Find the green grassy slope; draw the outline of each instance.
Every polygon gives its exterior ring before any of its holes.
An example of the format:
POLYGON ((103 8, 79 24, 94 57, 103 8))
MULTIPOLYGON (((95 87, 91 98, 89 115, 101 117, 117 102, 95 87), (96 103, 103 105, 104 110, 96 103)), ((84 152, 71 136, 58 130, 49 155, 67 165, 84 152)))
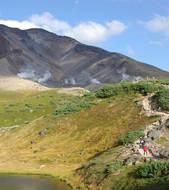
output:
MULTIPOLYGON (((79 97, 66 94, 61 94, 55 91, 35 92, 0 92, 0 126, 3 127, 3 132, 0 128, 0 170, 4 172, 36 173, 56 175, 63 177, 75 186, 79 186, 84 189, 118 189, 131 190, 132 184, 140 185, 145 184, 143 180, 137 180, 130 176, 132 169, 123 167, 118 157, 119 152, 123 150, 123 146, 118 145, 119 139, 129 132, 144 128, 148 124, 152 123, 158 118, 154 117, 148 117, 141 113, 142 108, 138 102, 143 98, 140 94, 134 92, 124 93, 118 93, 114 96, 103 99, 97 98, 92 94, 88 94, 82 97, 79 97), (18 125, 20 127, 4 131, 5 127, 13 126, 18 125), (105 172, 112 170, 109 175, 105 172), (85 167, 91 164, 92 163, 91 167, 85 167), (124 182, 121 182, 123 178, 124 182)), ((146 182, 147 184, 151 184, 151 180, 146 182)))

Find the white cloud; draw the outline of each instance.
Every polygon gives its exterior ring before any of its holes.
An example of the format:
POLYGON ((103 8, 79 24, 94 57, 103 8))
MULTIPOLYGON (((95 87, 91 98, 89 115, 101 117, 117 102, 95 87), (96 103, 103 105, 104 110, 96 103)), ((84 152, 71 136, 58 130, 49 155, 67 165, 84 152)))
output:
POLYGON ((141 24, 142 24, 149 30, 153 32, 161 33, 167 35, 168 37, 169 33, 169 16, 163 16, 157 15, 152 19, 150 20, 145 22, 141 22, 141 24))
POLYGON ((95 22, 89 21, 80 23, 80 24, 73 26, 66 22, 56 18, 50 13, 46 12, 42 14, 37 14, 32 16, 26 20, 21 21, 13 20, 0 20, 0 24, 3 24, 12 27, 20 28, 21 29, 38 28, 42 28, 60 35, 66 35, 74 38, 78 40, 83 43, 92 44, 97 44, 102 42, 113 36, 123 33, 127 27, 124 23, 117 20, 113 20, 109 22, 107 22, 103 24, 95 22))
POLYGON ((11 27, 23 29, 33 28, 38 27, 33 23, 32 23, 29 21, 23 21, 9 20, 0 20, 0 24, 3 24, 8 26, 11 27))
POLYGON ((98 23, 89 21, 91 22, 87 22, 81 23, 78 25, 69 29, 66 33, 65 31, 65 35, 70 36, 77 39, 78 40, 88 44, 93 43, 91 44, 96 44, 100 42, 102 42, 108 39, 109 37, 120 34, 121 33, 125 30, 126 26, 122 23, 118 21, 106 22, 108 23, 102 24, 98 23))

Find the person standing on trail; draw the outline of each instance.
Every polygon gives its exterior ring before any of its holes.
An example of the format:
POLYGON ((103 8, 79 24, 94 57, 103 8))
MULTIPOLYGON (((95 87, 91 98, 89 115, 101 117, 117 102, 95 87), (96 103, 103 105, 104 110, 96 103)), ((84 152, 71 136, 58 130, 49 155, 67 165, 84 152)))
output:
POLYGON ((145 141, 143 137, 140 137, 140 148, 144 149, 143 148, 145 143, 145 141))
POLYGON ((147 157, 148 152, 148 148, 146 144, 143 146, 144 156, 145 157, 147 157))

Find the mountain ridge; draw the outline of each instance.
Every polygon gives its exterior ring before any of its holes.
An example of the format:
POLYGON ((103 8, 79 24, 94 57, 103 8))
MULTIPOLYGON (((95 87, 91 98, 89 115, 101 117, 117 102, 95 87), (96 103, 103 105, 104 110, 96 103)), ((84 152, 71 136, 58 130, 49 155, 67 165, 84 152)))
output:
POLYGON ((153 66, 137 61, 119 53, 107 51, 101 48, 96 47, 83 44, 72 38, 64 36, 60 36, 42 29, 37 29, 35 28, 26 30, 22 30, 15 28, 11 28, 4 25, 0 25, 0 75, 10 76, 13 75, 32 80, 48 86, 60 87, 69 86, 80 86, 84 87, 94 83, 94 84, 107 83, 114 83, 119 82, 122 80, 136 80, 146 78, 158 78, 162 79, 169 78, 169 73, 153 66))

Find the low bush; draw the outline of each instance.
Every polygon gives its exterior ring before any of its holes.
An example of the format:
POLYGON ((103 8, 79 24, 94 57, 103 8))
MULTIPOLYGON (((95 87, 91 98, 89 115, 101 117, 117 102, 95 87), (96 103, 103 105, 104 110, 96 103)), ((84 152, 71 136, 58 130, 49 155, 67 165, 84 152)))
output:
POLYGON ((140 166, 136 169, 136 176, 140 178, 151 178, 162 177, 168 175, 169 175, 169 161, 151 161, 149 162, 148 162, 140 166))
POLYGON ((138 139, 138 138, 143 137, 144 137, 144 131, 140 130, 136 131, 133 131, 129 132, 124 136, 120 138, 119 143, 119 144, 124 145, 132 143, 138 139))
POLYGON ((123 165, 123 161, 119 160, 115 161, 109 164, 107 164, 105 168, 103 173, 107 175, 112 173, 120 169, 123 165))
POLYGON ((101 98, 106 98, 114 96, 120 93, 121 91, 122 93, 122 89, 120 85, 112 85, 114 86, 108 85, 110 86, 105 86, 96 91, 96 97, 101 98))
POLYGON ((58 104, 56 108, 56 110, 54 114, 54 115, 58 117, 68 115, 68 114, 81 111, 83 109, 88 109, 92 107, 92 106, 96 104, 94 100, 95 100, 95 96, 93 94, 87 93, 89 94, 86 94, 82 97, 77 97, 71 100, 72 101, 64 102, 64 104, 58 104))
POLYGON ((167 79, 165 80, 160 80, 159 83, 165 85, 169 85, 169 80, 167 79))
POLYGON ((118 84, 113 85, 105 86, 101 88, 96 91, 96 96, 99 98, 106 98, 110 97, 123 93, 139 93, 143 95, 147 95, 147 94, 155 92, 162 88, 160 85, 155 83, 151 81, 141 81, 139 82, 134 83, 130 82, 122 82, 118 84))
POLYGON ((154 95, 153 100, 156 105, 157 106, 164 110, 169 111, 169 89, 163 89, 159 91, 154 95))

